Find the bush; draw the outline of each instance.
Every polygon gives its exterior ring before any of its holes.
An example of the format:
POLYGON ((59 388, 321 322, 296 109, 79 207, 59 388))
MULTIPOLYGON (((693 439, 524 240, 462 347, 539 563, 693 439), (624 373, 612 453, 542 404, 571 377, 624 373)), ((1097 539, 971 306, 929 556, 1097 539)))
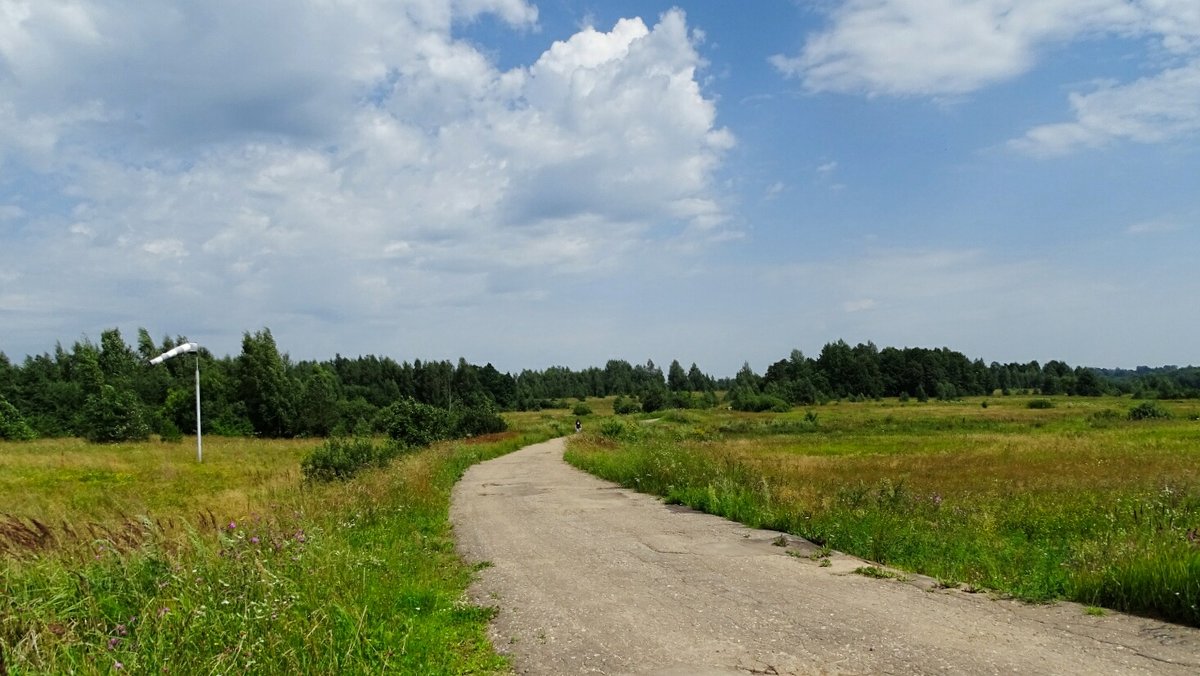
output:
POLYGON ((161 422, 159 426, 159 432, 160 441, 170 443, 177 443, 181 441, 183 436, 182 432, 173 421, 166 419, 161 422))
POLYGON ((1120 421, 1123 417, 1118 411, 1111 409, 1102 409, 1091 413, 1088 417, 1089 423, 1094 427, 1099 428, 1110 427, 1120 421))
POLYGON ((602 436, 619 441, 635 441, 641 437, 641 429, 638 424, 621 420, 616 418, 609 418, 602 421, 599 426, 599 432, 602 436))
POLYGON ((760 412, 769 411, 785 413, 791 410, 791 406, 783 400, 775 396, 759 394, 745 391, 737 391, 729 403, 734 410, 749 412, 760 412))
POLYGON ((440 408, 421 403, 409 397, 405 397, 395 402, 380 412, 380 426, 390 438, 406 446, 417 447, 427 446, 449 436, 452 428, 449 412, 440 408))
POLYGON ((650 389, 641 394, 641 407, 643 412, 648 413, 653 413, 666 407, 666 394, 664 390, 656 389, 650 389))
POLYGON ((1163 419, 1169 419, 1171 416, 1170 412, 1155 402, 1146 401, 1130 409, 1127 415, 1128 419, 1136 421, 1140 420, 1163 419))
POLYGON ((667 405, 669 408, 680 409, 692 409, 701 407, 692 393, 680 391, 669 393, 667 405))
POLYGON ((468 437, 501 432, 508 430, 508 425, 501 415, 491 407, 484 405, 460 409, 454 412, 454 437, 468 437))
POLYGON ((401 447, 396 442, 389 442, 379 445, 366 438, 333 438, 327 440, 302 460, 301 469, 304 479, 308 481, 327 481, 348 479, 362 469, 372 466, 384 466, 401 451, 401 447))
POLYGON ((641 406, 636 399, 628 399, 623 396, 618 396, 614 401, 613 407, 615 415, 624 415, 636 413, 641 411, 641 406))
POLYGON ((5 399, 0 396, 0 439, 7 440, 24 441, 33 439, 36 435, 32 428, 22 418, 16 408, 5 399))
POLYGON ((1055 407, 1054 402, 1048 399, 1033 399, 1027 402, 1027 408, 1032 409, 1050 409, 1055 407))
POLYGON ((580 402, 575 405, 572 410, 573 415, 578 417, 591 415, 593 412, 591 408, 585 403, 580 402))

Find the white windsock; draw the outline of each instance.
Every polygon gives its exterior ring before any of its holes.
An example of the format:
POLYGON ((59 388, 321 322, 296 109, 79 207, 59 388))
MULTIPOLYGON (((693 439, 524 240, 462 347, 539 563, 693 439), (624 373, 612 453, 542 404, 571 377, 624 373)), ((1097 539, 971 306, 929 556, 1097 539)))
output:
POLYGON ((194 352, 198 350, 198 344, 194 342, 187 342, 173 348, 150 360, 150 364, 156 365, 166 360, 181 354, 189 352, 194 352))

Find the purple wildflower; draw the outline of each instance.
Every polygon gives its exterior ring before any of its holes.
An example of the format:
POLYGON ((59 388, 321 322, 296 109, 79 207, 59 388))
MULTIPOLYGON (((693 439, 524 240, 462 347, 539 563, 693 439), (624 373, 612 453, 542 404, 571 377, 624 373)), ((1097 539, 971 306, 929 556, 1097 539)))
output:
POLYGON ((123 670, 124 668, 124 664, 119 661, 114 661, 113 668, 115 670, 123 670))
POLYGON ((114 650, 121 640, 117 637, 111 637, 108 642, 108 650, 114 650))
POLYGON ((235 521, 231 520, 228 525, 228 530, 232 530, 236 529, 237 525, 235 521))
POLYGON ((253 544, 259 544, 260 540, 261 539, 257 536, 252 536, 249 541, 253 544))

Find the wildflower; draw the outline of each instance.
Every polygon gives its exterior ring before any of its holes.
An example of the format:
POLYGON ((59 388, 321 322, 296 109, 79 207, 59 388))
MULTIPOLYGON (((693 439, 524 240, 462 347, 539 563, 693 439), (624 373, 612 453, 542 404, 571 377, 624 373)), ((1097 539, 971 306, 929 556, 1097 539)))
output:
POLYGON ((123 670, 124 668, 124 664, 119 661, 114 661, 113 668, 115 670, 123 670))
POLYGON ((933 493, 931 500, 935 506, 941 506, 943 499, 940 493, 933 493))
POLYGON ((261 539, 257 536, 252 536, 249 541, 253 544, 259 544, 260 540, 261 539))
POLYGON ((157 617, 161 618, 170 612, 169 607, 164 606, 159 609, 157 613, 157 617))
POLYGON ((121 640, 117 637, 111 637, 108 642, 108 650, 114 650, 121 640))
POLYGON ((295 540, 299 542, 306 542, 306 537, 303 530, 298 530, 295 535, 295 540))
POLYGON ((228 525, 228 530, 232 530, 236 529, 237 525, 235 521, 231 520, 228 525))
POLYGON ((127 635, 127 630, 126 625, 122 624, 118 624, 116 628, 117 633, 122 636, 127 635))

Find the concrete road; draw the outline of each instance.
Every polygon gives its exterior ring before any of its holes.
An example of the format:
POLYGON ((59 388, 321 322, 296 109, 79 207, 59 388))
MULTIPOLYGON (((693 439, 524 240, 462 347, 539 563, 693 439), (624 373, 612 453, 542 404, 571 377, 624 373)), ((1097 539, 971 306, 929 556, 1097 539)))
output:
POLYGON ((1091 617, 1078 605, 1031 606, 956 590, 938 590, 920 577, 906 581, 867 578, 850 572, 865 562, 835 553, 826 568, 807 556, 816 548, 794 537, 779 547, 779 535, 669 505, 577 471, 561 460, 565 441, 557 439, 472 467, 454 490, 451 514, 461 554, 471 562, 489 562, 470 592, 474 603, 498 607, 491 636, 498 651, 510 655, 520 674, 927 674, 1200 674, 1200 630, 1114 613, 1091 617))

